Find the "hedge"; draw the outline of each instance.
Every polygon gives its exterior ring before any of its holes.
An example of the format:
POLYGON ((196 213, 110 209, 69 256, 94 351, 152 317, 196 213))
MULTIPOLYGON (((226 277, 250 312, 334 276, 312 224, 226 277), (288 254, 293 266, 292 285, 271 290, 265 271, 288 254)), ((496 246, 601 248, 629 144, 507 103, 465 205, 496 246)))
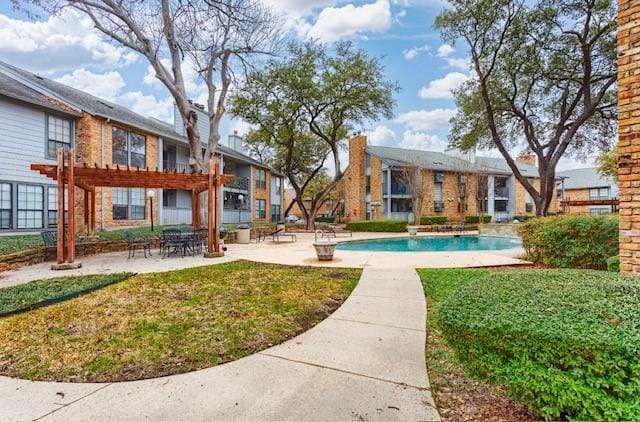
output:
POLYGON ((605 270, 607 266, 607 258, 618 254, 618 216, 556 216, 529 220, 521 226, 521 234, 524 247, 528 260, 551 267, 595 269, 605 270))
POLYGON ((618 256, 613 256, 607 259, 607 270, 611 272, 619 272, 620 270, 620 257, 618 256))
POLYGON ((523 402, 546 419, 605 420, 640 420, 640 284, 637 280, 606 272, 566 270, 530 270, 526 271, 497 272, 468 284, 451 295, 441 308, 441 324, 447 340, 469 372, 478 377, 503 384, 513 398, 523 402))
MULTIPOLYGON (((469 216, 465 216, 465 223, 474 224, 479 224, 480 220, 480 216, 475 215, 471 215, 469 216)), ((487 223, 491 222, 492 216, 490 215, 483 215, 482 218, 482 223, 487 223)))
POLYGON ((420 224, 423 225, 435 225, 446 224, 448 220, 446 216, 422 216, 420 220, 420 224))
POLYGON ((377 220, 373 221, 353 221, 346 224, 346 228, 349 230, 358 232, 403 232, 407 231, 407 222, 398 220, 377 220))

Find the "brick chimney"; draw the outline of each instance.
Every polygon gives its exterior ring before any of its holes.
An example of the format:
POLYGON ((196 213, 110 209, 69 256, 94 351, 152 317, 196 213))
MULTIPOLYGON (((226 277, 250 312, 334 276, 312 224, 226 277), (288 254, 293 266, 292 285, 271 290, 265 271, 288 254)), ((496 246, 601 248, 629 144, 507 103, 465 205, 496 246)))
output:
POLYGON ((344 174, 345 210, 345 214, 349 220, 360 220, 366 218, 365 199, 366 194, 365 189, 365 158, 367 142, 367 136, 358 134, 351 137, 348 142, 349 154, 349 160, 348 167, 344 174))

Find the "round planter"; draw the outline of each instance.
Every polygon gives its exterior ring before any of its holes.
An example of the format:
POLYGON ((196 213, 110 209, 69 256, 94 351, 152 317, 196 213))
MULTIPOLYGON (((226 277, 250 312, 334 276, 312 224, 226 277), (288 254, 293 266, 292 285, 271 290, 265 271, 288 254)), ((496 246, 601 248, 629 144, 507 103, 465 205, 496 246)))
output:
POLYGON ((407 226, 407 229, 409 233, 409 235, 414 236, 417 234, 419 227, 420 226, 407 226))
POLYGON ((313 244, 316 251, 317 257, 319 261, 329 261, 333 260, 334 253, 337 243, 335 242, 314 242, 313 244))

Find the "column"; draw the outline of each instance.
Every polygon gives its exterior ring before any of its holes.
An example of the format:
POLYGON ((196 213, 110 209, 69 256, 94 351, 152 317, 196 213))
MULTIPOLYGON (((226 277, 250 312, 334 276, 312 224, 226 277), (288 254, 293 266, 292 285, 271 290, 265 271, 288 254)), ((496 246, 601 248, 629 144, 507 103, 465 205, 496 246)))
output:
POLYGON ((489 175, 487 178, 487 206, 486 213, 493 217, 495 213, 495 179, 493 175, 489 175))

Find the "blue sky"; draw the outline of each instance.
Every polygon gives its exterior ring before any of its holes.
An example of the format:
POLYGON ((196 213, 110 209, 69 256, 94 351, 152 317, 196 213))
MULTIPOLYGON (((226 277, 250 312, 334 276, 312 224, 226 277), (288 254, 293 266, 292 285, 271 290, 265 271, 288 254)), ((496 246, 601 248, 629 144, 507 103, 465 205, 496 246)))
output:
MULTIPOLYGON (((461 44, 453 46, 444 44, 432 26, 435 17, 446 4, 441 0, 364 0, 360 1, 328 0, 263 0, 284 16, 287 28, 301 38, 314 37, 328 44, 340 39, 350 39, 373 55, 382 57, 389 79, 397 81, 400 86, 394 118, 371 123, 359 129, 368 134, 372 144, 432 150, 442 150, 447 146, 448 120, 456 111, 450 92, 469 76, 467 53, 461 44)), ((85 16, 69 10, 60 16, 44 16, 34 22, 15 12, 5 1, 0 6, 0 59, 129 107, 144 115, 172 121, 172 99, 164 87, 154 79, 144 58, 101 37, 85 16)), ((226 119, 222 129, 223 137, 235 129, 243 133, 248 127, 243 123, 226 119)), ((206 93, 194 79, 188 88, 194 99, 203 98, 206 93)), ((566 160, 561 167, 576 167, 578 163, 566 160)), ((495 151, 483 154, 496 155, 495 151)))

